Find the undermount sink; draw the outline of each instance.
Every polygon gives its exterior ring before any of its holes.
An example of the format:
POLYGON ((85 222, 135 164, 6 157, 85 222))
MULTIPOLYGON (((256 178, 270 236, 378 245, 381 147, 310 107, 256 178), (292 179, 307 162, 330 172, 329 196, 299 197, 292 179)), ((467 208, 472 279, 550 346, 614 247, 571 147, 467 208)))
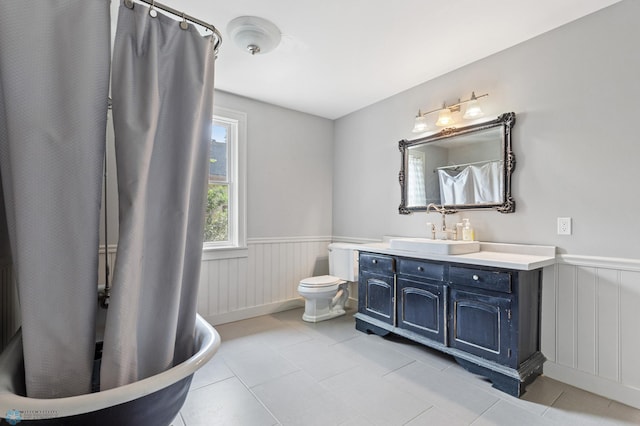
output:
POLYGON ((394 238, 390 240, 390 249, 404 250, 428 254, 453 255, 465 254, 478 252, 480 249, 480 243, 476 241, 435 240, 424 238, 394 238))

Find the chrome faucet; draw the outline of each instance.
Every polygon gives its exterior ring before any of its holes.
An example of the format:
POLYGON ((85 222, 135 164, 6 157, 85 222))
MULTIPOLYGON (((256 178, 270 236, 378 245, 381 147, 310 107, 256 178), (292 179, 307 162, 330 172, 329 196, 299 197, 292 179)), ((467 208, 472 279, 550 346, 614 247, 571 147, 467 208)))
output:
MULTIPOLYGON (((444 206, 439 206, 435 203, 431 203, 427 205, 426 211, 427 215, 431 209, 441 214, 442 219, 442 223, 440 231, 444 234, 444 239, 449 239, 449 234, 451 234, 454 240, 458 239, 457 230, 455 229, 447 229, 446 224, 446 217, 447 211, 444 206)), ((434 225, 432 225, 431 234, 432 232, 432 239, 436 239, 436 230, 434 225)))
POLYGON ((442 217, 442 229, 440 230, 445 231, 446 229, 446 222, 445 217, 446 211, 444 207, 440 207, 436 204, 434 203, 430 203, 427 207, 426 211, 427 215, 431 209, 439 213, 441 213, 442 217))

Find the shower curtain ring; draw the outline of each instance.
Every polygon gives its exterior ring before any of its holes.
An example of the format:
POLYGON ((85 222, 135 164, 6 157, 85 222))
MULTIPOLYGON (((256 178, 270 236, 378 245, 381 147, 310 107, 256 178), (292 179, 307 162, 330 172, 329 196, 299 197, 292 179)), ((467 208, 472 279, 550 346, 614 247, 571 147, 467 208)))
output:
POLYGON ((151 5, 149 9, 149 15, 154 18, 157 17, 158 13, 155 9, 155 0, 152 0, 151 3, 151 5))
POLYGON ((183 20, 179 23, 181 29, 186 30, 188 29, 188 23, 186 19, 185 14, 186 13, 182 12, 182 18, 183 20))
POLYGON ((127 8, 132 9, 134 8, 134 4, 132 0, 125 0, 124 3, 127 8))

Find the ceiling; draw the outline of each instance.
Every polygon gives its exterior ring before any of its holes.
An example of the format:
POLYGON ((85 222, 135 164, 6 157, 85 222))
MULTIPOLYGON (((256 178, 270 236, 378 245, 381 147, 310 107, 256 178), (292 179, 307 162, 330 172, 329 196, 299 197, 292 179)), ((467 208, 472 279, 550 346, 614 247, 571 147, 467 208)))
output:
POLYGON ((335 119, 470 63, 500 51, 617 2, 613 0, 387 0, 161 0, 159 1, 216 26, 224 35, 216 66, 215 85, 217 89, 331 119, 335 119), (244 15, 256 16, 270 20, 278 26, 282 34, 282 42, 273 52, 252 56, 238 47, 226 35, 226 26, 231 19, 244 15))

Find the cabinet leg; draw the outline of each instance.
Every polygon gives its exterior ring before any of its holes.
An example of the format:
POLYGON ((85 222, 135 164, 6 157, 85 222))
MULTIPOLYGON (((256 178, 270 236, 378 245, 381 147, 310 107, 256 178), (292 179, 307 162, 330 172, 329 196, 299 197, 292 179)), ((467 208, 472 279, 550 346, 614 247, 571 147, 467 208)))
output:
POLYGON ((371 324, 356 317, 356 330, 369 334, 375 334, 381 336, 389 335, 389 331, 379 327, 371 324))
POLYGON ((533 370, 525 377, 521 379, 507 376, 505 375, 487 368, 462 359, 455 357, 455 359, 462 367, 471 372, 488 378, 492 383, 493 387, 508 394, 518 398, 524 394, 526 389, 526 386, 533 382, 543 371, 542 365, 540 365, 533 370))

